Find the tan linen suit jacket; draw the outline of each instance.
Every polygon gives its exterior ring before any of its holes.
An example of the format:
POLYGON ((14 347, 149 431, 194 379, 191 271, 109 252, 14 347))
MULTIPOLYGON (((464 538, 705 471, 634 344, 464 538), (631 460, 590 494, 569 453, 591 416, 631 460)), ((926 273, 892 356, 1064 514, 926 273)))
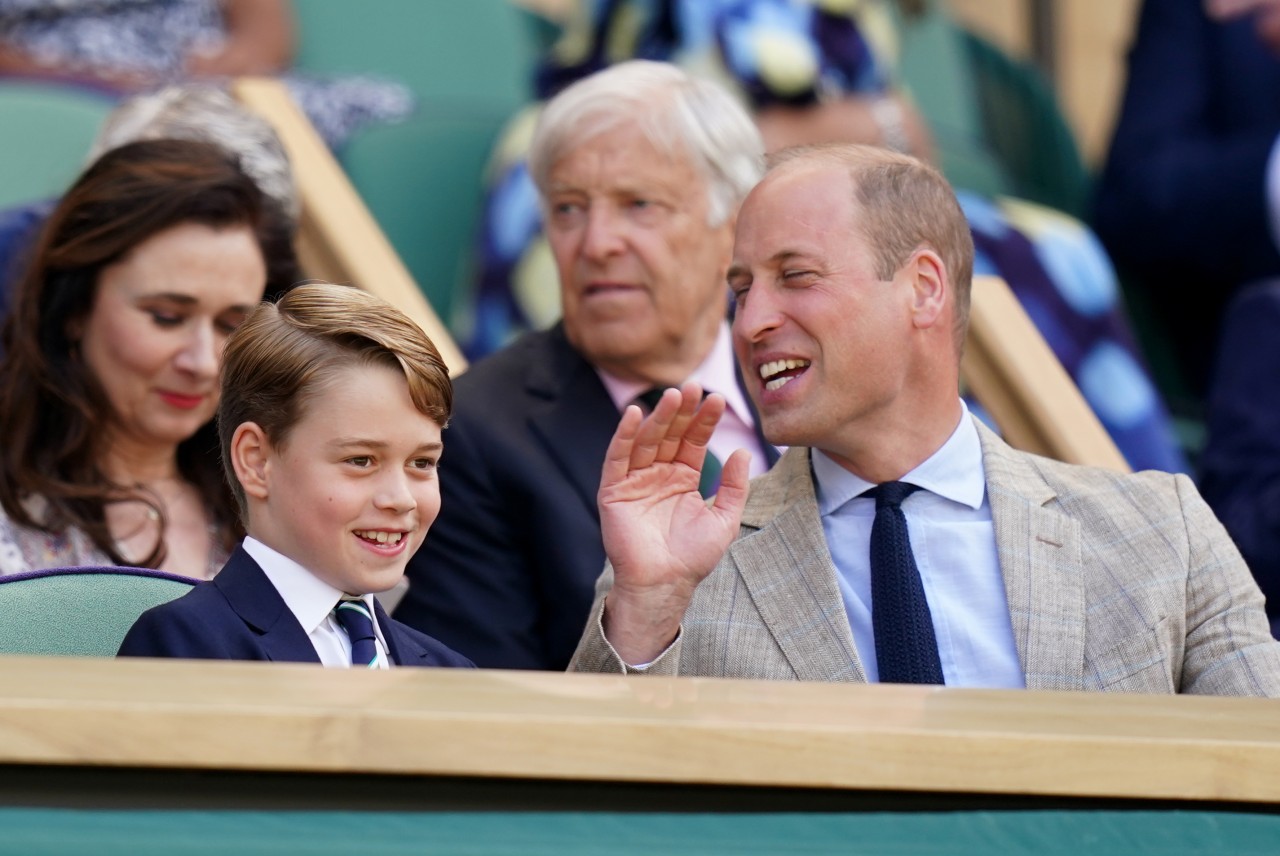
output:
MULTIPOLYGON (((1017 650, 1028 688, 1039 689, 1280 696, 1280 643, 1272 639, 1259 590, 1235 546, 1187 477, 1152 471, 1128 475, 1062 463, 1016 451, 979 423, 988 493, 1017 650)), ((792 448, 771 471, 753 481, 740 532, 718 565, 697 589, 676 642, 645 673, 815 681, 865 681, 819 517, 807 448, 792 448)), ((613 582, 608 566, 597 585, 594 607, 570 670, 604 672, 630 672, 605 639, 600 624, 604 597, 613 582)))

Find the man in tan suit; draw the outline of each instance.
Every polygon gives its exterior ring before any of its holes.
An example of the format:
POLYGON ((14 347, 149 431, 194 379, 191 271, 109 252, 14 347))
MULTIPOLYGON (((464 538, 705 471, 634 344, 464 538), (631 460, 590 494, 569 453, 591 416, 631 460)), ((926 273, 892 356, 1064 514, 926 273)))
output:
POLYGON ((791 447, 773 471, 748 484, 745 451, 728 459, 715 503, 703 504, 695 490, 706 443, 724 404, 691 384, 667 393, 649 418, 629 407, 608 451, 598 500, 609 566, 599 582, 593 611, 571 667, 578 670, 832 681, 903 680, 951 685, 1280 696, 1280 645, 1270 637, 1261 595, 1233 544, 1185 476, 1153 472, 1126 475, 1063 464, 1013 450, 969 415, 956 393, 974 253, 968 228, 950 189, 935 170, 907 156, 858 146, 828 146, 786 152, 747 198, 740 212, 729 282, 736 296, 734 348, 770 442, 791 447), (915 582, 906 607, 870 595, 909 577, 915 582), (920 675, 898 665, 904 655, 933 663, 920 675), (909 535, 886 543, 895 510, 909 535), (896 494, 883 509, 863 491, 896 494), (908 541, 906 559, 883 545, 908 541), (885 550, 910 571, 890 570, 885 550))

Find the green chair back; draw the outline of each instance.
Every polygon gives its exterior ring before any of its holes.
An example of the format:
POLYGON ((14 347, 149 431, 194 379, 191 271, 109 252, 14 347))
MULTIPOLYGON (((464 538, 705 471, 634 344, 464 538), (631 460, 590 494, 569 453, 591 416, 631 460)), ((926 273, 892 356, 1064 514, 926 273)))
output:
POLYGON ((105 96, 73 87, 6 80, 0 82, 0 151, 5 154, 0 160, 0 208, 60 196, 79 174, 98 128, 113 106, 113 102, 105 96))
POLYGON ((465 292, 481 200, 486 159, 505 120, 529 99, 529 76, 536 59, 537 43, 526 14, 507 0, 379 0, 374 4, 313 0, 296 0, 294 7, 299 30, 296 68, 316 74, 373 73, 408 85, 419 101, 415 114, 403 123, 372 128, 357 134, 338 156, 359 193, 440 317, 447 323, 452 318, 454 293, 465 292))
POLYGON ((190 590, 196 580, 152 570, 121 567, 85 567, 54 569, 0 577, 0 654, 89 656, 114 656, 130 627, 145 610, 178 597, 190 590))

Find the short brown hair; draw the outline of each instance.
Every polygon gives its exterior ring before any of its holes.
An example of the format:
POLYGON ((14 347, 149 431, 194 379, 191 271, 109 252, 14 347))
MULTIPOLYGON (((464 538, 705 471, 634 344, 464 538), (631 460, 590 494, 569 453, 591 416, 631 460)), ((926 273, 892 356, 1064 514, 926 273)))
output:
POLYGON ((451 416, 453 391, 447 368, 433 343, 415 322, 382 299, 354 287, 323 283, 307 283, 294 288, 276 303, 261 303, 229 338, 224 352, 220 401, 217 422, 224 471, 241 512, 245 513, 245 497, 231 463, 230 444, 237 427, 246 422, 257 423, 274 446, 282 447, 301 418, 306 404, 343 368, 368 364, 383 365, 403 373, 415 408, 444 428, 451 416))
POLYGON ((826 163, 848 168, 861 231, 874 255, 878 277, 889 280, 917 248, 930 247, 942 258, 955 292, 955 335, 958 349, 963 346, 968 319, 974 255, 974 245, 969 225, 950 184, 935 168, 914 157, 878 147, 843 143, 793 147, 770 158, 769 173, 794 165, 826 163))

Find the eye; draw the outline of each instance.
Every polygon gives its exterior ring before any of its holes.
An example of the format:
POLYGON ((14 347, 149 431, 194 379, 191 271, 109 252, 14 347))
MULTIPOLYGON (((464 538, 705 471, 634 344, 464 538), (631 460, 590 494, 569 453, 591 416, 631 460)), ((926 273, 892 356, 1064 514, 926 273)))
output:
POLYGON ((412 469, 428 472, 432 471, 437 467, 437 463, 436 459, 429 457, 418 457, 410 460, 409 465, 412 469))
POLYGON ((345 460, 346 463, 358 468, 367 468, 373 465, 373 460, 371 456, 362 455, 360 456, 352 456, 345 460))
POLYGON ((229 335, 241 326, 246 319, 247 315, 241 312, 237 312, 232 314, 221 316, 215 321, 215 325, 220 332, 229 335))
POLYGON ((181 325, 185 319, 183 316, 175 312, 164 310, 153 309, 147 310, 155 325, 162 328, 172 328, 181 325))

